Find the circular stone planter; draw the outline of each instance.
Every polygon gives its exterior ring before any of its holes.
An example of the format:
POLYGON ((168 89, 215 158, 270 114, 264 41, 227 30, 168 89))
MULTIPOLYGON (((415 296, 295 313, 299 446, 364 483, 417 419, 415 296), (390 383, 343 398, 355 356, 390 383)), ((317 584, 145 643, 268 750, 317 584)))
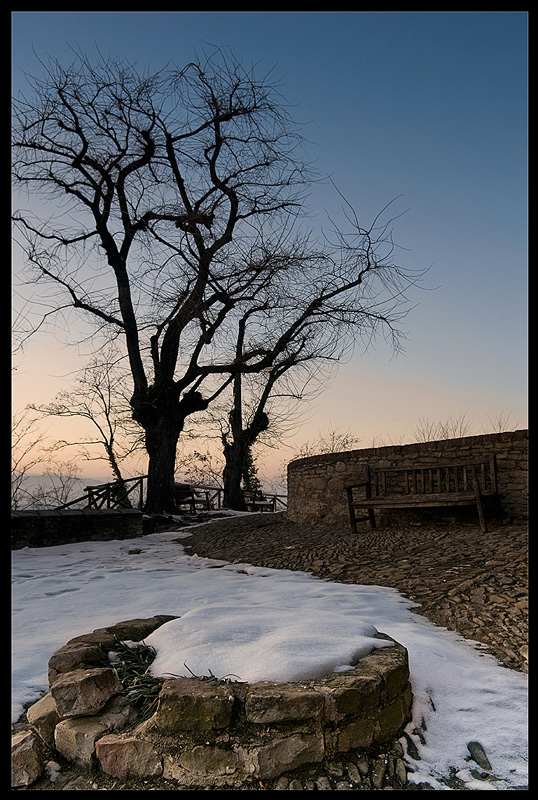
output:
POLYGON ((351 669, 313 680, 284 683, 264 681, 251 684, 193 677, 163 680, 155 713, 143 722, 120 695, 123 690, 109 656, 120 641, 142 642, 152 631, 174 617, 162 616, 123 622, 74 638, 53 654, 49 662, 49 693, 27 710, 28 729, 50 752, 56 750, 67 760, 83 766, 95 766, 116 779, 160 777, 188 787, 220 786, 224 788, 249 777, 269 780, 308 764, 317 764, 353 750, 379 750, 400 736, 410 717, 412 697, 406 648, 384 634, 376 635, 392 645, 374 649, 351 669))

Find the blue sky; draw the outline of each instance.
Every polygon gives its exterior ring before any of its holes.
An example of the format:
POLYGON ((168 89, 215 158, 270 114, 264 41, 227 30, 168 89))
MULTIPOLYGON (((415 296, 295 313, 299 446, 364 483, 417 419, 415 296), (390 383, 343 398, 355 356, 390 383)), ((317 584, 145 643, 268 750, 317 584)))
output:
MULTIPOLYGON (((307 123, 308 156, 320 173, 329 175, 366 222, 392 200, 395 213, 406 211, 393 228, 401 263, 413 269, 430 268, 425 284, 436 289, 416 294, 417 306, 404 322, 408 336, 405 355, 391 358, 390 348, 382 343, 364 356, 360 348, 316 402, 296 441, 302 441, 331 426, 352 430, 370 447, 373 437, 398 438, 414 429, 420 419, 441 420, 467 413, 478 433, 488 426, 488 418, 510 413, 514 424, 527 425, 527 13, 519 12, 51 12, 13 12, 12 17, 13 91, 24 87, 24 72, 40 74, 40 59, 72 60, 70 47, 94 56, 97 50, 157 70, 171 60, 182 66, 206 46, 228 47, 246 63, 259 62, 262 72, 273 68, 296 120, 307 123)), ((52 339, 32 344, 14 386, 14 400, 24 406, 39 374, 40 403, 52 398, 59 387, 58 342, 52 339)), ((316 188, 312 200, 317 222, 326 224, 325 210, 340 208, 341 202, 328 182, 316 188)))

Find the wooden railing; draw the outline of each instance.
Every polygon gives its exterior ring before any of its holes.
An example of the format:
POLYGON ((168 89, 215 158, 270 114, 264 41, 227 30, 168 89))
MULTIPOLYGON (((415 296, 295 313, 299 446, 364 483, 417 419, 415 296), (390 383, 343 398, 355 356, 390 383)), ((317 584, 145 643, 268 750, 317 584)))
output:
MULTIPOLYGON (((85 508, 92 509, 132 508, 143 510, 144 504, 147 475, 117 481, 85 487, 85 494, 55 509, 59 510, 64 509, 83 503, 85 508)), ((266 510, 274 512, 287 510, 287 496, 274 494, 268 495, 246 495, 247 509, 254 511, 266 510)), ((204 485, 189 485, 190 489, 195 496, 200 493, 204 493, 201 498, 208 509, 218 510, 223 507, 223 489, 204 485)))
POLYGON ((144 504, 144 481, 148 476, 140 476, 138 477, 85 487, 85 494, 55 509, 59 510, 83 503, 85 508, 93 509, 112 508, 137 508, 141 510, 144 504))
POLYGON ((254 493, 256 494, 245 493, 245 499, 247 510, 252 511, 269 511, 274 512, 287 510, 287 496, 283 495, 273 495, 254 493))

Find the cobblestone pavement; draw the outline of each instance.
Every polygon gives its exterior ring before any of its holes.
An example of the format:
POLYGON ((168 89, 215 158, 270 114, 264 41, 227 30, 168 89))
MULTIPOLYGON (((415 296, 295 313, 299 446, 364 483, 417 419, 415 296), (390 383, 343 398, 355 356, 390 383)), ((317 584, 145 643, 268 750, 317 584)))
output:
POLYGON ((394 587, 421 606, 415 610, 437 624, 458 632, 466 638, 481 642, 506 667, 527 672, 528 598, 528 532, 526 524, 494 525, 485 533, 472 524, 453 526, 370 529, 367 523, 355 534, 345 527, 299 525, 287 520, 285 514, 264 513, 227 518, 195 527, 192 536, 180 541, 187 554, 280 569, 302 570, 332 581, 394 587))
MULTIPOLYGON (((365 526, 356 534, 344 527, 298 525, 287 520, 285 514, 264 513, 225 518, 193 527, 191 537, 177 539, 188 554, 279 569, 303 570, 330 581, 394 587, 421 606, 414 610, 437 624, 458 632, 467 639, 481 642, 506 667, 527 672, 528 593, 528 533, 526 524, 496 525, 487 534, 474 525, 373 529, 365 526)), ((313 770, 282 777, 271 786, 252 779, 234 788, 241 790, 304 789, 422 790, 434 787, 389 777, 390 765, 399 762, 399 742, 394 742, 392 747, 365 766, 356 758, 331 763, 313 770)), ((175 790, 183 788, 159 779, 119 781, 63 762, 59 776, 53 783, 45 777, 23 790, 175 790)), ((446 778, 447 788, 464 789, 456 778, 446 778)))

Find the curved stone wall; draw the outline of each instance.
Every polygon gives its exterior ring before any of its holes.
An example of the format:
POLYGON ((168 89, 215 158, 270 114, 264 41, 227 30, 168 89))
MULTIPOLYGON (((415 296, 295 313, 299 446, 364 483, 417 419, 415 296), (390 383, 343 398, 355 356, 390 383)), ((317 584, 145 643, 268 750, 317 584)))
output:
POLYGON ((157 709, 150 718, 142 722, 120 696, 123 688, 108 658, 119 638, 138 642, 171 617, 156 617, 146 620, 131 620, 75 638, 55 653, 49 661, 50 692, 27 710, 27 726, 15 734, 14 763, 20 765, 14 785, 29 785, 41 775, 37 755, 33 778, 28 767, 20 767, 22 745, 29 747, 34 736, 36 753, 41 745, 82 766, 98 765, 103 772, 118 779, 158 777, 177 782, 182 787, 229 786, 249 777, 270 780, 305 765, 316 764, 353 750, 378 750, 399 736, 410 719, 412 697, 406 648, 383 634, 377 635, 392 644, 375 649, 350 670, 313 680, 290 683, 260 682, 254 684, 226 682, 195 677, 164 680, 159 694, 157 709))
MULTIPOLYGON (((503 515, 510 520, 526 519, 528 515, 528 430, 518 431, 404 445, 395 445, 314 456, 293 461, 288 466, 288 519, 303 524, 327 523, 348 526, 349 518, 345 486, 365 481, 366 466, 385 467, 430 466, 437 463, 478 460, 494 453, 496 457, 499 496, 503 515)), ((475 521, 475 509, 453 510, 461 516, 475 521)), ((391 518, 401 518, 414 512, 391 512, 391 518)))

